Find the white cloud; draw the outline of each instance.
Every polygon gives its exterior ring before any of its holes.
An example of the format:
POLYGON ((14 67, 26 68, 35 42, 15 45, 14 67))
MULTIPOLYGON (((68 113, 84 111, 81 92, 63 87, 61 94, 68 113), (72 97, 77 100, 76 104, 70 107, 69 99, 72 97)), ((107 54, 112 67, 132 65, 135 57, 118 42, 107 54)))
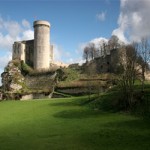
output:
POLYGON ((106 44, 108 41, 108 39, 101 37, 97 38, 96 38, 90 41, 92 43, 94 43, 95 47, 98 48, 101 46, 103 46, 101 45, 105 42, 106 44))
POLYGON ((65 50, 60 46, 56 44, 53 44, 54 59, 55 62, 61 62, 69 64, 69 63, 73 62, 71 58, 71 53, 69 51, 65 50))
POLYGON ((58 63, 62 63, 69 64, 77 63, 81 64, 85 62, 86 61, 82 59, 84 44, 79 45, 79 47, 76 51, 75 49, 75 53, 74 51, 75 55, 72 55, 69 51, 65 50, 60 46, 56 44, 53 44, 54 58, 54 62, 58 64, 58 63))
POLYGON ((6 55, 0 57, 0 68, 4 68, 7 64, 9 60, 10 61, 12 57, 11 58, 11 53, 9 52, 7 52, 6 55))
MULTIPOLYGON (((5 68, 8 63, 8 61, 10 61, 12 57, 10 52, 7 52, 5 55, 0 57, 0 75, 4 70, 4 66, 5 68)), ((1 75, 0 77, 0 86, 1 84, 1 75)))
POLYGON ((0 51, 3 50, 11 50, 11 46, 14 40, 9 34, 5 35, 4 36, 1 32, 0 34, 0 51))
POLYGON ((33 30, 29 29, 27 30, 25 30, 22 34, 22 35, 21 39, 24 40, 34 39, 34 34, 33 30))
POLYGON ((83 52, 83 49, 87 46, 88 42, 84 42, 86 43, 80 43, 78 46, 77 50, 75 51, 77 55, 78 55, 82 56, 83 52))
POLYGON ((11 58, 12 44, 15 42, 13 41, 24 40, 28 40, 33 39, 33 36, 34 34, 32 30, 28 21, 24 19, 23 19, 21 23, 18 22, 14 20, 6 19, 5 19, 0 16, 0 70, 0 74, 8 62, 11 58))
POLYGON ((0 18, 0 30, 3 26, 3 21, 1 17, 0 18))
POLYGON ((24 19, 22 22, 22 23, 19 24, 17 21, 4 19, 1 16, 0 19, 0 51, 4 49, 4 50, 9 51, 11 50, 12 45, 14 41, 21 40, 26 40, 33 39, 33 36, 34 34, 31 28, 29 28, 29 22, 24 19), (28 26, 28 28, 24 28, 26 27, 28 26), (23 24, 25 25, 22 25, 23 24))
POLYGON ((121 7, 124 7, 128 1, 129 0, 121 0, 121 7))
POLYGON ((16 37, 21 31, 21 26, 19 25, 20 24, 15 21, 5 21, 7 22, 2 22, 4 23, 4 27, 7 32, 8 30, 9 35, 12 37, 16 37))
POLYGON ((116 35, 120 40, 126 43, 127 43, 127 40, 124 34, 124 30, 121 28, 117 28, 119 29, 115 29, 112 33, 112 35, 116 35))
POLYGON ((82 55, 78 58, 69 58, 66 63, 68 64, 72 64, 77 63, 80 65, 81 65, 86 62, 85 61, 85 60, 82 59, 82 55))
POLYGON ((102 12, 98 14, 97 13, 96 18, 100 21, 105 21, 106 16, 106 12, 102 12))
POLYGON ((62 48, 55 44, 53 44, 53 49, 54 57, 54 61, 61 61, 62 53, 63 55, 62 51, 62 48))
POLYGON ((104 42, 107 43, 108 41, 109 40, 103 37, 97 37, 99 38, 95 38, 87 42, 83 43, 80 44, 78 50, 79 51, 81 52, 81 50, 83 54, 83 50, 89 43, 93 43, 97 49, 101 47, 104 42))
POLYGON ((30 28, 30 23, 25 19, 22 20, 22 25, 26 28, 30 28))
POLYGON ((74 57, 72 56, 71 58, 71 54, 67 51, 63 49, 63 48, 56 44, 53 44, 54 57, 54 61, 56 62, 60 62, 64 61, 62 62, 69 64, 75 63, 79 63, 80 65, 86 61, 84 60, 83 59, 83 51, 85 47, 86 46, 90 43, 94 43, 94 44, 96 48, 100 48, 101 45, 102 47, 103 42, 106 42, 107 44, 108 40, 108 39, 101 37, 97 38, 96 38, 84 43, 80 43, 78 47, 75 51, 75 53, 74 51, 76 57, 74 57))
POLYGON ((118 24, 120 26, 112 32, 113 35, 117 35, 121 40, 126 42, 129 41, 139 41, 142 37, 146 36, 150 36, 150 13, 149 9, 150 7, 150 1, 148 0, 120 0, 121 2, 120 6, 121 10, 118 20, 118 24))
POLYGON ((69 61, 69 63, 79 63, 80 65, 86 62, 85 61, 85 59, 84 61, 82 55, 83 57, 83 51, 85 47, 89 45, 89 43, 93 43, 95 45, 96 49, 100 49, 100 48, 104 42, 107 43, 108 41, 108 39, 101 37, 97 37, 99 38, 95 38, 89 41, 84 43, 80 43, 77 50, 76 49, 76 54, 80 57, 73 59, 72 57, 69 61))

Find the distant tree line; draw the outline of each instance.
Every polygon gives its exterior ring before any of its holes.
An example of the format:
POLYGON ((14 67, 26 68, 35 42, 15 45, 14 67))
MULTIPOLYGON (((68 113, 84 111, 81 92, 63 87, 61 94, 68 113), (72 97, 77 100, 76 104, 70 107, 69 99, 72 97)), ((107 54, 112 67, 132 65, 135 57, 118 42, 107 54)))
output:
MULTIPOLYGON (((117 75, 118 75, 118 84, 120 87, 121 92, 122 90, 122 99, 125 109, 130 108, 134 105, 135 101, 134 97, 135 87, 135 81, 140 78, 141 84, 141 97, 143 96, 144 92, 145 80, 146 70, 150 70, 150 43, 149 39, 145 37, 140 40, 142 41, 137 42, 133 42, 129 44, 124 44, 126 43, 121 42, 117 36, 113 36, 107 41, 109 42, 102 41, 97 49, 94 43, 90 43, 84 48, 83 53, 83 57, 86 61, 86 63, 92 60, 97 57, 104 57, 109 54, 112 49, 117 49, 119 52, 118 59, 118 63, 119 71, 117 75)), ((92 66, 91 69, 93 69, 92 66)))
POLYGON ((84 48, 83 53, 83 59, 87 60, 85 61, 87 62, 94 59, 95 58, 103 56, 105 56, 110 53, 110 50, 118 48, 122 46, 123 44, 124 46, 124 43, 120 41, 118 37, 114 35, 107 41, 109 42, 107 42, 103 40, 102 40, 100 44, 99 42, 99 47, 96 47, 95 44, 91 42, 87 44, 84 48))

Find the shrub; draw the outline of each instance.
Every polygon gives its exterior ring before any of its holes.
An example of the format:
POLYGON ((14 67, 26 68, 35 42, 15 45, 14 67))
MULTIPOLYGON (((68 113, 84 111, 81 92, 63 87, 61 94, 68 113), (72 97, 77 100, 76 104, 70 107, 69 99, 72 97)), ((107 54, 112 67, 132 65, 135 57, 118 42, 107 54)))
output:
POLYGON ((106 111, 118 111, 122 110, 122 105, 120 103, 120 96, 118 92, 116 91, 112 91, 114 92, 107 92, 103 93, 98 96, 96 96, 95 101, 90 105, 93 107, 95 108, 93 109, 98 109, 106 111))
POLYGON ((21 70, 24 75, 25 73, 25 75, 30 73, 33 72, 33 69, 25 63, 23 62, 25 61, 21 61, 21 70))
POLYGON ((71 68, 62 68, 64 69, 59 69, 58 72, 60 75, 60 76, 64 77, 61 79, 64 80, 68 82, 72 81, 77 80, 79 79, 80 75, 79 71, 76 70, 71 68))
POLYGON ((14 65, 15 66, 19 68, 20 70, 21 68, 21 61, 18 59, 14 59, 16 60, 12 60, 12 62, 14 65))

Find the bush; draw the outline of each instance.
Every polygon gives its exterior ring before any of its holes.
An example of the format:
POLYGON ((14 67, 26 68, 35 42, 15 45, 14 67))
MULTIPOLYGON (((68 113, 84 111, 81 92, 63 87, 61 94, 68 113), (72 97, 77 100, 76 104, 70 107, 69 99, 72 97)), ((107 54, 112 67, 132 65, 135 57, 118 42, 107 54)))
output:
POLYGON ((66 68, 62 69, 62 70, 64 78, 64 80, 68 82, 76 80, 78 80, 80 76, 80 74, 77 70, 70 68, 66 68))
POLYGON ((150 93, 149 95, 150 92, 148 91, 141 92, 143 91, 136 93, 135 98, 136 96, 136 101, 132 111, 133 113, 143 117, 150 117, 150 93))
POLYGON ((90 105, 95 109, 97 109, 107 111, 118 111, 122 110, 122 105, 120 103, 120 97, 118 92, 105 92, 107 93, 103 93, 98 96, 96 96, 95 101, 90 105))
POLYGON ((33 70, 33 69, 25 63, 23 62, 25 61, 21 61, 21 69, 22 73, 26 75, 34 71, 33 70))
POLYGON ((18 59, 14 59, 16 60, 12 60, 12 62, 14 65, 15 66, 19 68, 20 70, 21 68, 21 61, 18 59))

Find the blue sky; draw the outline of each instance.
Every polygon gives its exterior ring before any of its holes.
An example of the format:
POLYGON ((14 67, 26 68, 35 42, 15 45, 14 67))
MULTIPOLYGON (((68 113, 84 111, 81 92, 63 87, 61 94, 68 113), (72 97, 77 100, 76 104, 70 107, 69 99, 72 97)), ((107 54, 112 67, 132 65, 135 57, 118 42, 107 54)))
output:
POLYGON ((82 59, 82 52, 83 46, 90 41, 99 42, 103 38, 107 39, 111 37, 112 34, 116 35, 123 41, 128 42, 126 41, 138 40, 141 36, 145 35, 149 35, 150 31, 150 0, 19 0, 0 0, 0 72, 2 72, 4 67, 11 58, 11 49, 13 42, 17 40, 32 39, 33 37, 33 21, 38 20, 48 20, 51 24, 51 42, 56 47, 54 48, 55 54, 55 59, 67 63, 80 62, 82 59))
MULTIPOLYGON (((57 45, 62 51, 67 53, 68 55, 72 55, 72 58, 78 57, 80 56, 75 56, 75 53, 78 49, 81 44, 89 41, 95 38, 99 37, 103 37, 110 38, 112 31, 117 25, 117 21, 119 13, 119 7, 120 5, 118 0, 108 1, 110 0, 60 0, 52 1, 54 0, 44 1, 16 1, 0 1, 0 14, 3 19, 17 21, 20 25, 23 19, 27 20, 30 24, 32 28, 33 20, 46 20, 50 21, 51 25, 51 42, 57 45), (103 20, 98 19, 98 15, 104 13, 105 15, 103 20)), ((68 61, 66 60, 61 55, 61 59, 66 62, 68 61)))

